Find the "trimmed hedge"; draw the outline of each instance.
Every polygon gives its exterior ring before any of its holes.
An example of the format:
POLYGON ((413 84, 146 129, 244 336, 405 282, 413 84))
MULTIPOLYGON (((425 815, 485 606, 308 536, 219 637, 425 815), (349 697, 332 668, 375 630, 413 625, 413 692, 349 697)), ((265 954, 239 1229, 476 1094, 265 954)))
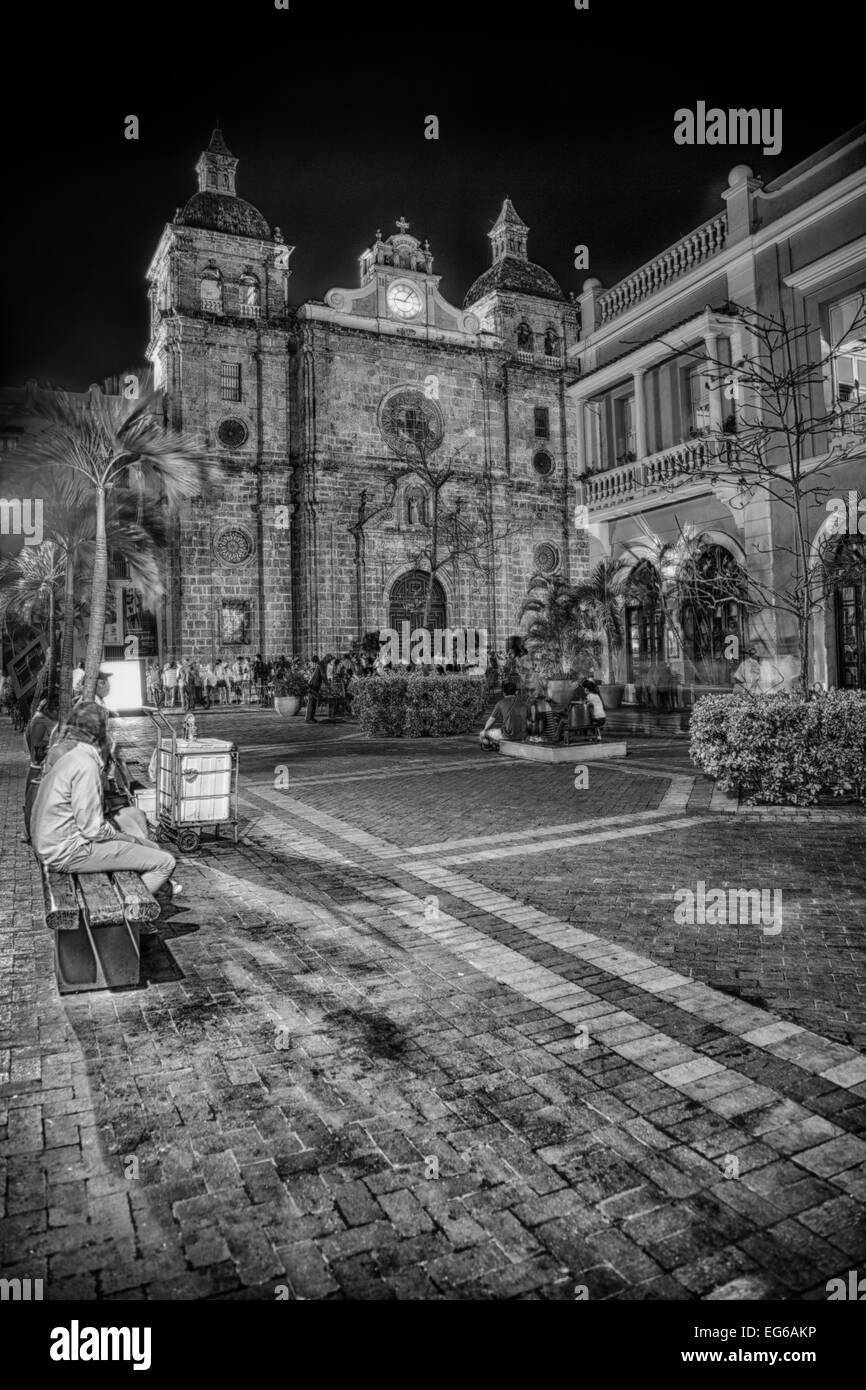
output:
POLYGON ((478 677, 413 675, 371 675, 358 681, 355 707, 361 731, 366 734, 390 737, 441 737, 478 730, 483 723, 487 700, 486 683, 478 677))
POLYGON ((862 801, 866 798, 866 695, 857 691, 833 691, 817 694, 806 701, 801 695, 751 696, 743 694, 705 696, 696 702, 691 718, 690 755, 693 763, 727 790, 738 790, 748 803, 814 805, 822 791, 838 795, 853 794, 862 801))

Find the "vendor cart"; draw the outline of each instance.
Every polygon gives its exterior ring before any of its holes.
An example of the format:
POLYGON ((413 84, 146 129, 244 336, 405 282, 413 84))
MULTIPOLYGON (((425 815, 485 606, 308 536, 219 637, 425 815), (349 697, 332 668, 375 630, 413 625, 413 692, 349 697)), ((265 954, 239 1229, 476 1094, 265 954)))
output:
POLYGON ((175 729, 161 712, 149 710, 157 730, 155 809, 158 837, 172 840, 181 853, 193 853, 200 847, 202 831, 212 831, 218 838, 220 829, 231 827, 235 844, 238 838, 238 750, 234 743, 208 738, 178 738, 175 729))

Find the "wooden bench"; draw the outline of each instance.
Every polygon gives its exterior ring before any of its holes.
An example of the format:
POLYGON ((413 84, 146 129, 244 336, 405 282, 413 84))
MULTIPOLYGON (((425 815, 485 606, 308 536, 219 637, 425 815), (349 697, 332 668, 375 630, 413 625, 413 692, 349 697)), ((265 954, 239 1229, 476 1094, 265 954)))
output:
POLYGON ((55 936, 55 970, 59 993, 64 994, 138 985, 140 973, 140 933, 160 916, 160 905, 145 886, 139 874, 131 871, 76 875, 50 872, 40 860, 46 923, 55 936))

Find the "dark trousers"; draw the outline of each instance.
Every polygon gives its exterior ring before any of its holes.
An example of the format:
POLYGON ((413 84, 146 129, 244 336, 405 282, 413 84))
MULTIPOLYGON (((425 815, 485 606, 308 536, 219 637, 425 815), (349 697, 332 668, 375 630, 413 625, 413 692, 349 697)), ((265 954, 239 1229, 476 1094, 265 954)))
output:
POLYGON ((30 825, 32 812, 42 779, 42 768, 37 769, 29 768, 25 785, 24 817, 25 833, 28 841, 30 837, 30 825))
POLYGON ((311 722, 314 720, 319 696, 309 691, 307 698, 307 704, 305 718, 305 722, 311 722))

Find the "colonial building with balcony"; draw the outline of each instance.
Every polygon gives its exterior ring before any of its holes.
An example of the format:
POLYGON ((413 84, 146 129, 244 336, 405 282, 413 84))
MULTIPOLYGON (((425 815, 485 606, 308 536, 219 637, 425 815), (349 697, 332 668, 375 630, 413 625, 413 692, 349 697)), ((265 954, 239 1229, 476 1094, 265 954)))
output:
POLYGON ((783 601, 797 574, 796 518, 785 502, 792 466, 804 480, 801 524, 807 528, 812 582, 820 591, 813 618, 809 679, 838 687, 866 687, 866 519, 840 533, 841 498, 857 501, 866 493, 866 235, 866 123, 766 185, 744 164, 731 169, 720 213, 611 288, 587 279, 580 300, 583 332, 567 358, 579 375, 568 388, 577 478, 575 525, 589 540, 590 559, 621 558, 639 580, 665 555, 667 572, 653 585, 637 584, 629 604, 622 679, 639 688, 650 670, 667 667, 670 683, 729 686, 747 648, 776 676, 767 685, 790 686, 798 675, 800 646, 795 618, 783 601), (697 548, 713 572, 725 576, 708 622, 696 623, 682 600, 677 624, 657 595, 666 586, 676 601, 677 563, 697 548), (799 372, 800 389, 786 398, 782 422, 772 414, 776 399, 754 373, 762 348, 756 326, 786 331, 773 339, 790 358, 776 364, 780 377, 799 372), (744 487, 758 436, 767 438, 775 460, 768 486, 744 487), (739 587, 735 575, 749 575, 753 583, 739 587))

